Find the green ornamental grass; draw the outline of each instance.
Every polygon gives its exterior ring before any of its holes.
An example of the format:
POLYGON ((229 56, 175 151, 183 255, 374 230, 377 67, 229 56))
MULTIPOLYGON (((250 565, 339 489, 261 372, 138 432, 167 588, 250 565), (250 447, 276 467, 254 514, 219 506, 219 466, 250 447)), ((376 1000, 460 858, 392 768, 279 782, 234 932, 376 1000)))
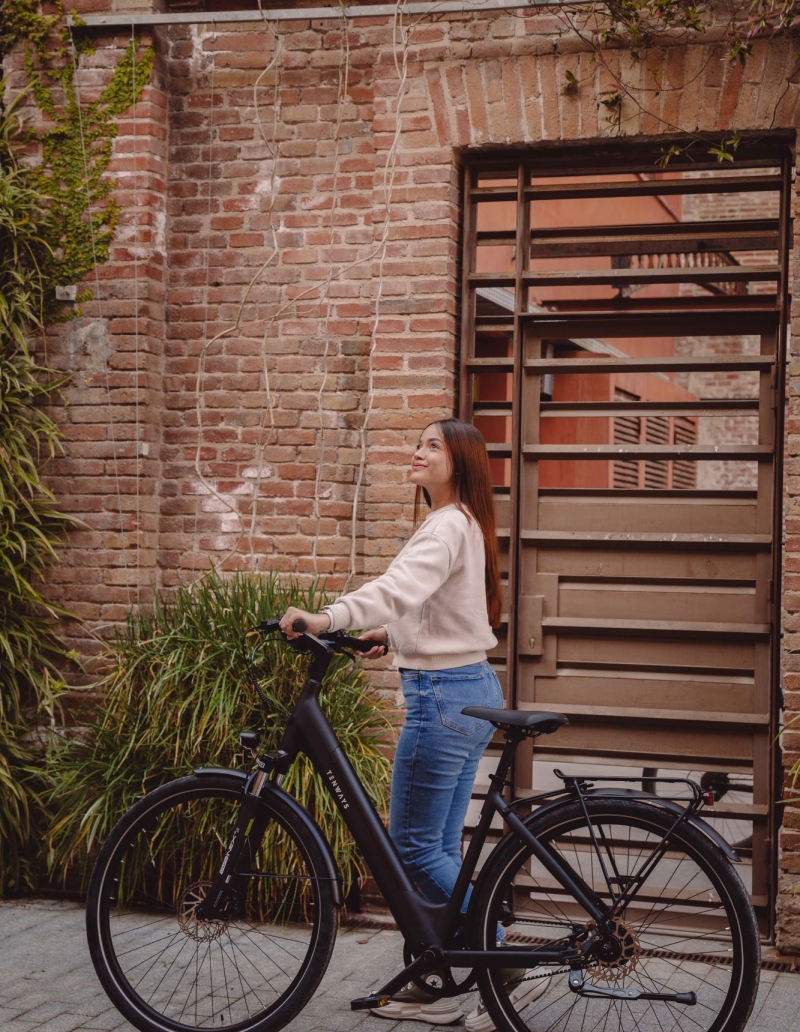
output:
MULTIPOLYGON (((46 818, 42 803, 42 730, 57 719, 58 700, 64 686, 59 672, 68 655, 53 631, 53 618, 64 613, 46 602, 41 591, 42 573, 56 558, 56 549, 73 519, 57 510, 53 496, 41 482, 40 469, 58 448, 60 433, 42 406, 63 381, 35 359, 34 347, 43 347, 43 304, 45 285, 41 269, 49 249, 42 235, 46 221, 46 201, 20 158, 21 152, 18 100, 0 110, 0 896, 35 889, 40 867, 40 844, 46 818)), ((5 91, 5 82, 0 80, 0 95, 5 91)))
MULTIPOLYGON (((154 595, 153 607, 128 617, 127 626, 108 647, 112 670, 91 688, 96 718, 79 733, 66 737, 51 755, 53 825, 49 838, 50 871, 55 878, 85 886, 92 857, 121 815, 145 792, 203 765, 251 768, 250 754, 244 755, 237 737, 242 730, 264 731, 267 748, 277 747, 289 711, 303 683, 309 658, 293 651, 281 638, 267 639, 259 651, 259 681, 271 704, 269 720, 248 678, 242 637, 262 620, 280 615, 290 604, 314 611, 326 601, 317 585, 303 586, 276 577, 238 573, 226 579, 211 570, 205 577, 168 595, 154 595)), ((367 673, 346 657, 335 657, 324 683, 321 701, 335 732, 380 812, 386 810, 390 767, 385 748, 391 738, 390 711, 372 691, 367 673)), ((304 804, 331 842, 347 891, 354 876, 365 874, 363 862, 322 780, 305 757, 297 759, 282 784, 304 804)), ((195 828, 181 848, 189 857, 207 848, 207 829, 195 828)), ((167 866, 173 863, 175 843, 164 842, 162 863, 167 866)))

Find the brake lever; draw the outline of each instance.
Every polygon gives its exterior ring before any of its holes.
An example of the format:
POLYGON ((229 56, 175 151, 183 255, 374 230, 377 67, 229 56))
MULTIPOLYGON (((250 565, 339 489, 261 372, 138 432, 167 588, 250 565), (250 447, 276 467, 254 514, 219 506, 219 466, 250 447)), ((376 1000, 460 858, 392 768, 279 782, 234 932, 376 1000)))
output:
POLYGON ((281 631, 281 635, 286 643, 297 652, 312 652, 312 643, 319 645, 328 652, 335 651, 330 643, 308 632, 301 632, 296 638, 288 638, 285 632, 281 631))

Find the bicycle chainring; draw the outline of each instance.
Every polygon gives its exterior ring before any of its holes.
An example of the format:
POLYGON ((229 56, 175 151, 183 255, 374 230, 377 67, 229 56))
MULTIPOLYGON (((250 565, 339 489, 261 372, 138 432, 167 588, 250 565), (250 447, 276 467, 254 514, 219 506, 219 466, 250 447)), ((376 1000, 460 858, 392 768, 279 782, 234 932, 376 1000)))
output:
MULTIPOLYGON (((475 973, 473 969, 456 969, 459 973, 459 977, 455 976, 451 967, 446 965, 441 969, 413 979, 413 984, 429 993, 436 999, 447 998, 464 994, 470 991, 475 982, 475 973), (462 977, 461 971, 465 972, 462 977)), ((404 944, 403 956, 406 966, 410 965, 415 958, 411 953, 408 946, 404 944)))

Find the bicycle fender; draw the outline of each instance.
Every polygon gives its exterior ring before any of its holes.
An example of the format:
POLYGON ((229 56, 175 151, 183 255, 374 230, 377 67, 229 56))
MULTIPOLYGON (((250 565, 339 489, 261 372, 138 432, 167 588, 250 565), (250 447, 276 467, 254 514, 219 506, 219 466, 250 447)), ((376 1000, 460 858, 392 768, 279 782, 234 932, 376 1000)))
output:
MULTIPOLYGON (((599 788, 588 790, 582 794, 587 798, 632 798, 656 804, 677 816, 683 815, 684 808, 677 802, 650 794, 640 790, 624 788, 599 788)), ((687 820, 708 839, 732 862, 741 864, 741 859, 723 837, 701 817, 694 813, 687 820)), ((565 796, 539 807, 530 814, 531 818, 540 816, 564 804, 565 796)), ((514 834, 509 832, 506 837, 511 838, 514 834)), ((528 801, 523 799, 515 802, 522 803, 528 801)))
MULTIPOLYGON (((273 798, 278 805, 290 811, 295 819, 303 823, 321 851, 326 868, 326 877, 333 881, 334 901, 340 909, 343 904, 342 883, 340 874, 329 843, 307 810, 292 796, 270 782, 266 782, 261 791, 261 799, 273 798)), ((243 788, 250 776, 247 772, 230 768, 216 767, 203 767, 192 771, 197 777, 225 775, 240 781, 243 788)))
POLYGON ((203 767, 193 769, 193 773, 197 776, 205 776, 226 775, 234 778, 240 781, 244 784, 247 780, 249 775, 243 771, 235 769, 222 767, 203 767))

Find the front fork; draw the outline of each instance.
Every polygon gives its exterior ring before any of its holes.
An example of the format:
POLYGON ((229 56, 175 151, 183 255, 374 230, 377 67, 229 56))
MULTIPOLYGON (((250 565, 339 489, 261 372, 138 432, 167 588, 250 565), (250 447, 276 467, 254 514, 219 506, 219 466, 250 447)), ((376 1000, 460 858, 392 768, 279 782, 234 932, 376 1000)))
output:
POLYGON ((246 781, 243 791, 242 801, 235 825, 230 835, 225 852, 206 895, 195 911, 197 918, 202 921, 226 920, 238 905, 237 886, 240 876, 247 873, 241 867, 252 864, 265 833, 269 820, 260 803, 260 794, 269 775, 279 767, 279 757, 268 755, 258 758, 256 768, 246 781))

